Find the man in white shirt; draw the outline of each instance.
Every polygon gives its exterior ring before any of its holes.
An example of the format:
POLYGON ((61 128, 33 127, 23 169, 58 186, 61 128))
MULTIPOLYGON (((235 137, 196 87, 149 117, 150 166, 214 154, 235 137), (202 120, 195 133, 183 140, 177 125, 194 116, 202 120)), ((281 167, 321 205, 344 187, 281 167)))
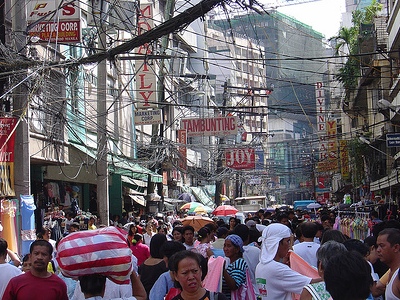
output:
POLYGON ((7 241, 2 238, 0 238, 0 299, 2 299, 3 295, 8 283, 13 277, 17 276, 22 273, 19 269, 12 264, 6 262, 6 258, 8 253, 13 254, 9 249, 8 251, 8 246, 7 241))
POLYGON ((305 222, 300 225, 301 233, 304 241, 293 246, 293 251, 297 254, 312 266, 316 268, 318 267, 317 262, 317 258, 316 253, 321 244, 319 244, 314 242, 314 238, 318 230, 318 225, 313 222, 305 222))
MULTIPOLYGON (((254 290, 257 291, 257 287, 255 279, 255 271, 260 258, 260 254, 261 250, 253 244, 249 246, 249 239, 250 229, 247 225, 239 224, 234 228, 233 233, 242 238, 243 242, 243 247, 244 251, 243 253, 243 257, 246 262, 247 263, 251 281, 253 285, 254 290)), ((252 230, 256 230, 254 227, 252 230)))
POLYGON ((263 300, 292 300, 292 293, 300 294, 304 286, 310 283, 322 281, 322 278, 314 279, 302 275, 289 268, 289 266, 281 262, 287 258, 291 243, 291 237, 292 233, 290 229, 285 225, 277 223, 272 223, 263 230, 261 240, 262 244, 260 261, 256 268, 255 275, 257 287, 256 293, 260 295, 263 300))

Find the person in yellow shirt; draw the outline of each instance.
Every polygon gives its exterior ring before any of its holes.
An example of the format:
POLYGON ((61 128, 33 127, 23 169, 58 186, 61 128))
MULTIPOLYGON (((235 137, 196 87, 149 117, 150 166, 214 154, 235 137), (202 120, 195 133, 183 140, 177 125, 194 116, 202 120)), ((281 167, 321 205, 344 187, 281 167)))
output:
POLYGON ((88 224, 88 230, 94 230, 98 228, 95 226, 95 219, 94 217, 90 217, 88 224))

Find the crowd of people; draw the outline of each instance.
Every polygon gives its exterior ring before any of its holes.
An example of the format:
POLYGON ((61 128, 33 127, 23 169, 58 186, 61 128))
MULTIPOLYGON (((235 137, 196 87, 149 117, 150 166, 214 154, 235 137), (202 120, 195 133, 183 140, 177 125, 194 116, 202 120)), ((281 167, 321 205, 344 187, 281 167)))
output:
MULTIPOLYGON (((29 253, 22 258, 8 249, 7 241, 0 238, 0 299, 74 299, 78 299, 197 300, 227 299, 238 300, 272 299, 277 300, 299 299, 303 300, 320 299, 346 300, 351 299, 400 299, 400 222, 396 220, 379 220, 375 211, 371 212, 372 233, 364 240, 352 239, 333 227, 336 218, 335 213, 322 211, 313 220, 301 211, 285 211, 265 212, 261 210, 249 216, 243 222, 232 216, 227 223, 217 218, 196 230, 192 225, 184 225, 180 218, 171 214, 164 218, 128 219, 126 215, 112 218, 112 226, 120 227, 126 238, 126 245, 131 249, 133 269, 129 284, 116 284, 105 275, 96 273, 79 276, 78 280, 66 277, 57 263, 57 245, 62 238, 83 229, 72 219, 66 223, 62 237, 53 241, 51 228, 45 226, 37 231, 37 240, 31 244, 29 253)), ((85 230, 99 230, 104 226, 97 223, 94 215, 89 219, 85 230)), ((90 267, 83 256, 81 264, 90 267)))

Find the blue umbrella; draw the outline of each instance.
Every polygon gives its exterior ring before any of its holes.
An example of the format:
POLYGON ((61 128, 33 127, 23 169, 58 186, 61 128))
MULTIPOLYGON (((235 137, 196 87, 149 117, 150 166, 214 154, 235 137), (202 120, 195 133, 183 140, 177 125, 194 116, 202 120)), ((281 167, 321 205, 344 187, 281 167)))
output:
POLYGON ((188 202, 195 202, 196 200, 194 196, 192 194, 188 193, 183 193, 178 196, 179 201, 180 200, 182 200, 188 202))

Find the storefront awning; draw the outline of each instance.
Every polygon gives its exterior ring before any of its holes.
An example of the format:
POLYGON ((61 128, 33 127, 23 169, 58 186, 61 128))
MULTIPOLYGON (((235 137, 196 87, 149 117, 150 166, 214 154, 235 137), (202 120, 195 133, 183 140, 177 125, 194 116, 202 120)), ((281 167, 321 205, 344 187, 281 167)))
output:
POLYGON ((121 178, 122 182, 127 184, 129 186, 133 186, 131 187, 135 190, 137 190, 137 188, 146 188, 147 186, 147 182, 131 178, 127 176, 121 176, 121 178))
POLYGON ((146 201, 144 197, 139 195, 135 195, 129 194, 129 196, 131 199, 132 200, 138 204, 144 207, 146 207, 146 201))
MULTIPOLYGON (((115 155, 108 155, 107 159, 109 163, 109 171, 120 175, 129 177, 133 179, 139 180, 147 183, 148 177, 150 175, 150 181, 156 183, 162 182, 162 176, 136 163, 123 158, 119 157, 115 155)), ((71 143, 71 146, 86 154, 92 158, 96 160, 96 150, 87 147, 79 144, 71 143)))

